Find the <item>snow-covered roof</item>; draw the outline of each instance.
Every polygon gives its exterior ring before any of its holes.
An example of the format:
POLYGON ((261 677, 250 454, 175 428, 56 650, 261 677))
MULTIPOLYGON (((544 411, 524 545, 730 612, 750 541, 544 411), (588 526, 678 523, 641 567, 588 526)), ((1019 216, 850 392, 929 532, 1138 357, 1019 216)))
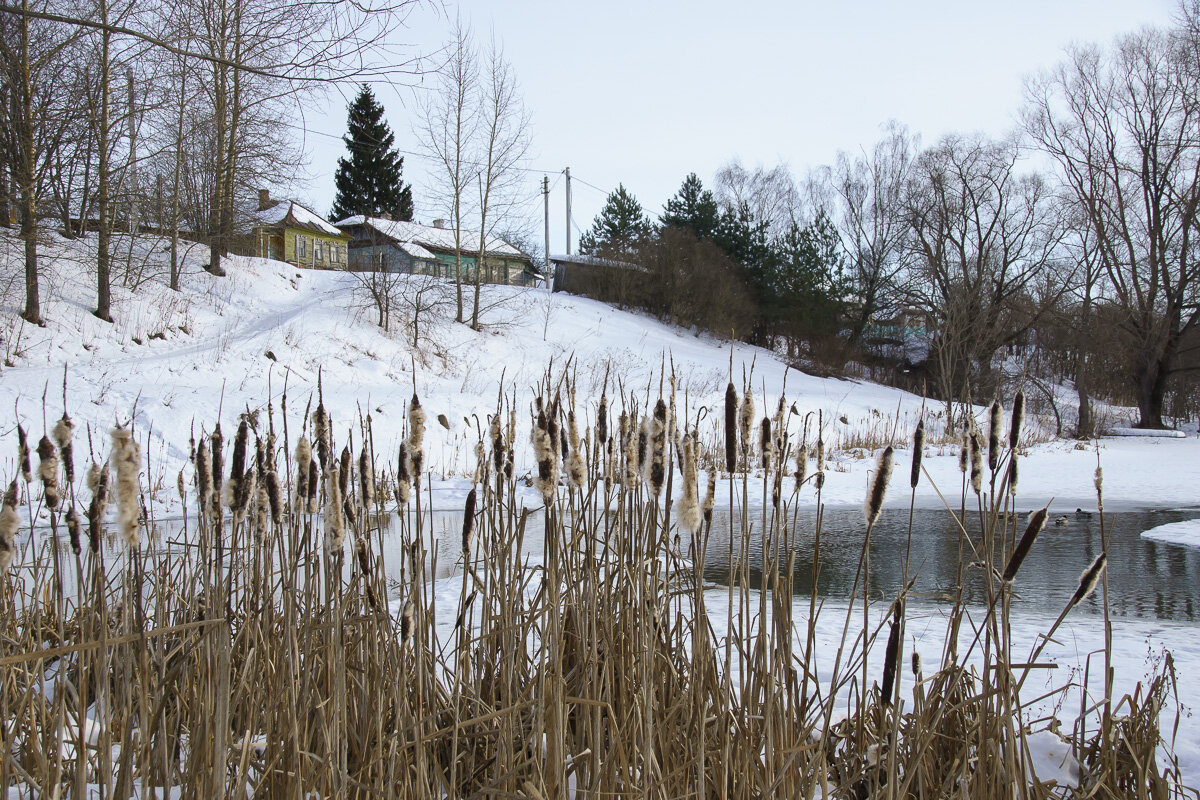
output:
POLYGON ((421 245, 414 242, 399 242, 397 246, 405 253, 414 258, 426 259, 431 260, 436 259, 436 256, 430 251, 421 245))
MULTIPOLYGON (((362 225, 368 226, 398 243, 416 245, 426 250, 427 255, 421 257, 434 257, 429 251, 453 252, 455 248, 455 234, 453 228, 440 228, 412 222, 397 221, 356 215, 333 223, 340 228, 362 225)), ((529 256, 494 235, 486 240, 486 253, 529 261, 529 256)), ((459 235, 461 251, 465 254, 477 253, 480 233, 461 229, 459 235)))
POLYGON ((334 236, 344 236, 345 233, 314 212, 293 201, 280 201, 265 209, 256 211, 252 214, 255 224, 265 226, 292 223, 290 227, 299 227, 334 236))

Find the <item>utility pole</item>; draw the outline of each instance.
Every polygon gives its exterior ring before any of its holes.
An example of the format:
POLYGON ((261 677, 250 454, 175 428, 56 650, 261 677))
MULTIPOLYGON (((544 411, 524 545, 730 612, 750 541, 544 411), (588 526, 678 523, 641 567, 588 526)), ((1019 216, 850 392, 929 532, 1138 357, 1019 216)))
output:
POLYGON ((550 262, 550 210, 549 201, 550 193, 548 176, 544 176, 543 181, 545 238, 544 241, 545 249, 544 256, 547 278, 547 287, 549 288, 552 277, 550 271, 551 267, 550 262))
POLYGON ((571 255, 571 184, 570 169, 568 166, 565 170, 565 185, 566 207, 566 254, 571 255))
POLYGON ((137 235, 140 225, 138 199, 137 170, 136 137, 137 129, 135 117, 135 100, 134 77, 132 67, 127 68, 128 92, 129 98, 128 118, 130 157, 129 167, 130 175, 129 185, 130 201, 130 218, 129 222, 131 235, 137 235))

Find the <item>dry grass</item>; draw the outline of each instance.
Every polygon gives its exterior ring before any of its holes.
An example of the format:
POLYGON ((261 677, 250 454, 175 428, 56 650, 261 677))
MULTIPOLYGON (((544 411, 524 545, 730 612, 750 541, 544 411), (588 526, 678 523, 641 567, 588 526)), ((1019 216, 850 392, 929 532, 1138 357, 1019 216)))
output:
MULTIPOLYGON (((245 422, 232 445, 217 434, 193 442, 192 511, 173 542, 106 541, 106 526, 74 551, 58 544, 66 509, 84 508, 91 491, 65 480, 51 535, 35 529, 0 580, 0 720, 4 720, 0 784, 14 796, 84 796, 85 786, 101 784, 104 797, 161 796, 169 788, 186 797, 563 797, 615 798, 902 797, 1042 798, 1073 793, 1038 780, 1031 770, 1020 687, 1030 670, 1009 643, 1011 581, 990 580, 988 609, 980 616, 958 601, 950 611, 943 654, 920 667, 911 697, 901 692, 906 598, 902 586, 884 607, 868 608, 866 543, 836 653, 818 652, 819 597, 793 602, 795 493, 819 491, 821 463, 796 485, 798 435, 780 403, 770 426, 741 425, 733 455, 762 474, 726 474, 731 491, 745 497, 751 480, 762 480, 767 506, 731 518, 728 549, 763 535, 762 592, 751 590, 748 561, 730 559, 725 627, 736 636, 716 637, 700 575, 713 533, 710 502, 697 523, 698 487, 688 487, 685 526, 677 525, 672 484, 696 480, 697 470, 675 453, 700 416, 670 395, 611 398, 604 435, 579 436, 572 419, 594 409, 576 409, 570 379, 547 376, 534 418, 517 427, 513 400, 501 398, 482 444, 459 553, 461 586, 455 609, 438 608, 431 576, 431 520, 419 430, 412 431, 397 462, 374 451, 369 419, 354 422, 282 409, 245 422), (547 505, 532 512, 514 505, 513 440, 535 429, 547 505), (530 514, 541 515, 546 533, 540 560, 522 555, 530 514), (882 687, 867 679, 876 639, 885 640, 882 687), (405 562, 384 570, 384 537, 399 537, 405 562), (637 447, 638 409, 652 414, 647 447, 637 447), (770 431, 768 467, 753 457, 762 431, 770 431), (569 448, 583 446, 583 478, 569 448), (354 423, 354 441, 332 441, 354 423), (396 516, 398 489, 409 512, 396 516), (621 408, 633 422, 616 425, 621 408)), ((1170 797, 1183 793, 1158 766, 1158 715, 1170 692, 1170 668, 1130 697, 1091 697, 1081 717, 1061 720, 1086 768, 1078 797, 1170 797)), ((973 492, 954 497, 979 516, 984 534, 961 540, 994 574, 1020 579, 1021 549, 1009 506, 1007 449, 973 492)), ((703 469, 724 468, 724 439, 694 448, 703 469)), ((129 471, 114 481, 123 519, 129 519, 129 471)), ((26 486, 27 512, 44 502, 38 482, 26 486)), ((129 465, 135 430, 116 454, 129 465)), ((813 573, 821 569, 819 524, 813 573)))

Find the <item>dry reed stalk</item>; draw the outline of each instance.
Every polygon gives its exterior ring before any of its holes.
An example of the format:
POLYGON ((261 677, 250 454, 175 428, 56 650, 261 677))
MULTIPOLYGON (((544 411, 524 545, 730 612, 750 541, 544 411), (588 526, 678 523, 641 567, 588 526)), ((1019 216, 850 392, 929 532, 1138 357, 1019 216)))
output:
POLYGON ((737 470, 737 421, 738 407, 737 392, 731 380, 726 389, 724 409, 725 463, 727 473, 732 474, 737 470))
POLYGON ((39 442, 37 452, 39 459, 38 474, 43 486, 43 491, 46 507, 52 511, 58 509, 60 498, 57 478, 58 468, 58 460, 57 451, 50 439, 44 435, 39 442))
POLYGON ((19 526, 19 517, 16 510, 17 500, 17 484, 15 479, 10 483, 3 496, 3 505, 0 509, 0 572, 5 571, 10 567, 15 555, 15 536, 19 526))
POLYGON ((131 549, 139 547, 140 541, 139 521, 140 511, 138 499, 138 474, 141 467, 141 458, 140 449, 129 428, 116 427, 111 433, 112 447, 110 458, 116 473, 115 489, 117 504, 117 511, 121 534, 125 542, 131 549))

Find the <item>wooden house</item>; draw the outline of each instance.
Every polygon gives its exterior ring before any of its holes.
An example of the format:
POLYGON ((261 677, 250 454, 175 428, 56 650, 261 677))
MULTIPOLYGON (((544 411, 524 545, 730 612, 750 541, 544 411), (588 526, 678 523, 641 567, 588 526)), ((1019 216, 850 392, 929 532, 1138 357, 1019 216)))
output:
POLYGON ((260 190, 258 208, 251 216, 254 251, 257 256, 283 261, 297 266, 318 269, 346 269, 348 265, 348 248, 350 237, 316 213, 296 202, 288 200, 271 200, 269 190, 260 190))
MULTIPOLYGON (((456 267, 454 230, 446 227, 443 220, 435 220, 434 226, 359 215, 336 222, 336 226, 349 236, 349 268, 358 271, 381 271, 431 275, 454 279, 456 267)), ((533 266, 531 257, 498 237, 487 237, 482 259, 479 253, 480 233, 463 230, 459 234, 459 255, 457 262, 463 281, 474 282, 477 269, 482 269, 481 280, 486 283, 531 286, 542 278, 533 266)))

